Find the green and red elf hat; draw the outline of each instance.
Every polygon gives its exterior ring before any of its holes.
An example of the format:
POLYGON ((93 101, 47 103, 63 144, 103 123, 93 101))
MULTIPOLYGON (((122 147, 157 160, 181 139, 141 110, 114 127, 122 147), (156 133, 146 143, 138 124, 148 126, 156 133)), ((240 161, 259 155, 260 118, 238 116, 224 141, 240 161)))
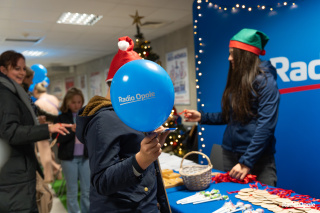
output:
POLYGON ((253 53, 259 56, 260 55, 265 55, 266 51, 265 52, 264 48, 270 38, 267 35, 260 31, 253 29, 244 28, 231 38, 229 46, 230 47, 236 48, 248 51, 253 53))

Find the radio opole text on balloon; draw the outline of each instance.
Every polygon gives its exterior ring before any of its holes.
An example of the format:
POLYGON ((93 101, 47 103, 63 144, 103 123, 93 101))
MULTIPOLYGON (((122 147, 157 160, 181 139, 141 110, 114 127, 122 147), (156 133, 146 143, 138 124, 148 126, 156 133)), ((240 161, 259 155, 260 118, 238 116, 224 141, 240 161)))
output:
POLYGON ((138 93, 135 95, 128 95, 125 97, 118 96, 120 97, 118 97, 120 105, 131 103, 138 101, 143 101, 149 99, 155 98, 155 92, 152 92, 148 91, 150 92, 146 94, 142 94, 138 93))

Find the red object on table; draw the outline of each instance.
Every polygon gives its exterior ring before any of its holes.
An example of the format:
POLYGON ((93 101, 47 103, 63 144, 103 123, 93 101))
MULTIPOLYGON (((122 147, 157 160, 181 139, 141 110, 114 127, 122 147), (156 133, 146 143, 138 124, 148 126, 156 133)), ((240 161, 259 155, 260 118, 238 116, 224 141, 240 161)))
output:
POLYGON ((247 184, 251 182, 257 181, 256 179, 256 175, 247 174, 245 178, 243 180, 239 180, 231 177, 229 174, 229 172, 225 173, 222 173, 218 174, 213 177, 211 182, 213 183, 213 182, 217 183, 224 182, 233 182, 243 184, 247 184))

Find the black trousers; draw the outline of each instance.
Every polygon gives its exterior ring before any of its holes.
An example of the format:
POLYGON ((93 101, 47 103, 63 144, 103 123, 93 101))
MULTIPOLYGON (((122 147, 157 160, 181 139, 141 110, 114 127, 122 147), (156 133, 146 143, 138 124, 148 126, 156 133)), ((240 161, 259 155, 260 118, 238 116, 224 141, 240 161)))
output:
MULTIPOLYGON (((277 183, 277 174, 275 160, 274 155, 262 155, 261 157, 256 163, 249 173, 257 176, 257 180, 261 182, 270 186, 274 186, 275 187, 277 183)), ((239 161, 240 157, 244 154, 240 153, 236 153, 223 149, 223 163, 224 171, 230 171, 235 165, 239 163, 239 161)))

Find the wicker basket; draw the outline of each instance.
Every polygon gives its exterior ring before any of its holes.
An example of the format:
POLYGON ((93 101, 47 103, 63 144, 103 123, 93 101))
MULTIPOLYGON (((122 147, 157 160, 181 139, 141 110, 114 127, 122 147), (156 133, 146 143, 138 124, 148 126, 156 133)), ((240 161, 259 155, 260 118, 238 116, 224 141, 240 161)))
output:
POLYGON ((207 155, 203 153, 195 151, 190 151, 192 152, 187 153, 182 159, 179 171, 183 179, 183 181, 187 189, 191 190, 195 190, 197 191, 206 189, 210 184, 211 180, 211 175, 212 165, 210 160, 207 155), (208 163, 208 165, 196 165, 182 166, 183 162, 184 159, 191 154, 198 154, 203 156, 207 159, 208 163))

